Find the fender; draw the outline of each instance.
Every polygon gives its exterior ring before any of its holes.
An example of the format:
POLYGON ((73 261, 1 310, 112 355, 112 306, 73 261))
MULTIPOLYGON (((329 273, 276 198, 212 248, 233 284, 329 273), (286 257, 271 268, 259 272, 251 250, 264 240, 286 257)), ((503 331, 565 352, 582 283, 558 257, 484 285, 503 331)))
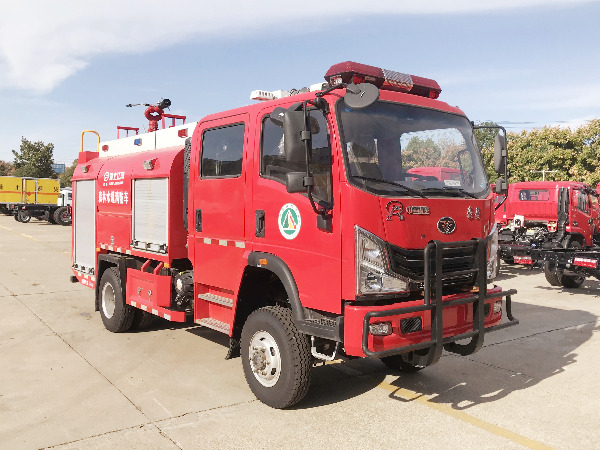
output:
POLYGON ((282 283, 286 291, 291 306, 293 319, 298 331, 310 335, 342 342, 343 330, 343 316, 338 316, 330 321, 331 325, 325 324, 321 320, 311 318, 311 311, 303 307, 299 297, 298 289, 295 280, 291 271, 285 262, 280 258, 270 253, 256 252, 251 252, 248 257, 248 265, 265 269, 274 273, 282 283), (266 264, 259 263, 261 259, 266 260, 266 264))
POLYGON ((295 321, 302 321, 305 319, 304 308, 301 303, 299 296, 298 289, 291 271, 285 262, 278 257, 272 254, 260 252, 251 252, 248 257, 248 264, 255 267, 259 267, 272 272, 280 279, 285 289, 291 306, 293 317, 295 321), (266 260, 268 264, 261 264, 260 259, 266 260))

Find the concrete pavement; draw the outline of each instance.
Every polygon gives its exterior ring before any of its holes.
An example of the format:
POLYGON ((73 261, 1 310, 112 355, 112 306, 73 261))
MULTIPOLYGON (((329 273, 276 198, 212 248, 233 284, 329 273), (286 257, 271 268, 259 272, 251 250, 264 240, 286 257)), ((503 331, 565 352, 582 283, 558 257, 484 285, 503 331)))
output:
POLYGON ((120 334, 106 332, 93 303, 93 291, 70 281, 70 228, 34 221, 26 225, 0 215, 0 448, 232 448, 247 447, 270 448, 344 448, 351 447, 382 448, 405 446, 480 448, 530 447, 591 448, 600 447, 600 378, 598 374, 600 283, 589 279, 581 289, 572 290, 550 287, 541 272, 504 266, 497 284, 520 291, 514 298, 514 312, 521 324, 487 336, 483 350, 466 358, 446 353, 438 364, 412 375, 393 373, 377 360, 357 360, 324 365, 313 369, 313 384, 306 400, 295 408, 283 411, 272 409, 257 401, 247 387, 239 358, 225 361, 227 339, 217 332, 194 325, 176 325, 162 320, 148 331, 120 334))

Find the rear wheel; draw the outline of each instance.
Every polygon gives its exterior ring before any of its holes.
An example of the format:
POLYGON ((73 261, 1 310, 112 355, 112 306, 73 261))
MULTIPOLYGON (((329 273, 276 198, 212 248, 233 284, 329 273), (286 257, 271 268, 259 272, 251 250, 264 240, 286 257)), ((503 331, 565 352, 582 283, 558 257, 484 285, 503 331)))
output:
POLYGON ((121 287, 121 281, 117 270, 114 266, 106 269, 101 278, 99 289, 100 303, 100 313, 105 327, 110 331, 115 333, 128 331, 131 328, 136 309, 124 303, 123 293, 121 287))
POLYGON ((260 401, 274 408, 285 408, 293 405, 304 399, 310 384, 311 357, 308 336, 301 334, 293 323, 291 310, 276 305, 255 310, 247 319, 242 330, 241 341, 242 362, 245 376, 248 384, 252 391, 260 401))
POLYGON ((68 207, 60 207, 55 211, 54 216, 54 220, 59 224, 65 226, 71 225, 71 215, 68 207))
MULTIPOLYGON (((585 275, 565 275, 563 270, 557 269, 554 263, 546 261, 544 264, 544 273, 547 280, 552 286, 562 286, 568 288, 578 288, 585 282, 585 275)), ((582 248, 580 241, 570 240, 565 245, 566 248, 576 250, 582 248)))
MULTIPOLYGON (((563 287, 570 288, 578 288, 582 285, 585 280, 585 276, 579 275, 565 275, 563 273, 560 279, 560 283, 563 287)), ((567 244, 569 248, 575 250, 583 248, 582 247, 581 243, 577 241, 571 241, 567 244)))
POLYGON ((555 264, 545 260, 544 265, 544 271, 545 277, 549 284, 553 286, 560 286, 561 284, 558 271, 555 268, 555 264))

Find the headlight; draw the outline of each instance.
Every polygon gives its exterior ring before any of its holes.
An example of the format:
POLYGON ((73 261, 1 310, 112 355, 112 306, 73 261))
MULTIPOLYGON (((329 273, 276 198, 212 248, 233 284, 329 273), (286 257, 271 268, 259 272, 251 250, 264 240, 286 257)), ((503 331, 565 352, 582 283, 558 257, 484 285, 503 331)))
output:
POLYGON ((498 231, 496 223, 487 239, 487 277, 488 281, 495 279, 498 271, 498 231))
POLYGON ((387 253, 384 242, 374 235, 358 227, 355 227, 356 263, 356 295, 375 294, 383 294, 401 292, 407 290, 407 282, 399 278, 389 270, 387 253))

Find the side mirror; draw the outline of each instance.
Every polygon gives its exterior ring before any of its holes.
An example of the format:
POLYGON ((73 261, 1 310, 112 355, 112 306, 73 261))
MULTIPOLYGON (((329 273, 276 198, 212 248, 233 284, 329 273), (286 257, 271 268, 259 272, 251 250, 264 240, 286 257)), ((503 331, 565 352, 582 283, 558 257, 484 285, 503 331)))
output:
POLYGON ((507 155, 506 144, 506 140, 505 136, 502 136, 498 133, 495 138, 494 147, 494 166, 497 173, 501 175, 505 174, 506 168, 507 155))
POLYGON ((283 128, 283 123, 285 114, 288 112, 288 109, 281 107, 277 107, 270 113, 269 118, 273 123, 279 127, 283 128))
POLYGON ((361 83, 357 85, 350 83, 346 88, 346 93, 344 96, 344 101, 347 106, 353 109, 363 109, 373 104, 379 97, 379 89, 375 85, 368 83, 361 83))
POLYGON ((303 134, 305 124, 303 111, 293 111, 287 110, 283 117, 284 145, 284 151, 286 162, 306 162, 306 154, 304 141, 302 139, 302 132, 303 134))
POLYGON ((494 190, 496 194, 501 195, 506 194, 508 189, 507 182, 502 178, 498 178, 496 181, 494 190))
POLYGON ((287 175, 286 184, 286 188, 288 193, 304 193, 308 190, 304 183, 306 176, 306 172, 288 172, 287 175))

